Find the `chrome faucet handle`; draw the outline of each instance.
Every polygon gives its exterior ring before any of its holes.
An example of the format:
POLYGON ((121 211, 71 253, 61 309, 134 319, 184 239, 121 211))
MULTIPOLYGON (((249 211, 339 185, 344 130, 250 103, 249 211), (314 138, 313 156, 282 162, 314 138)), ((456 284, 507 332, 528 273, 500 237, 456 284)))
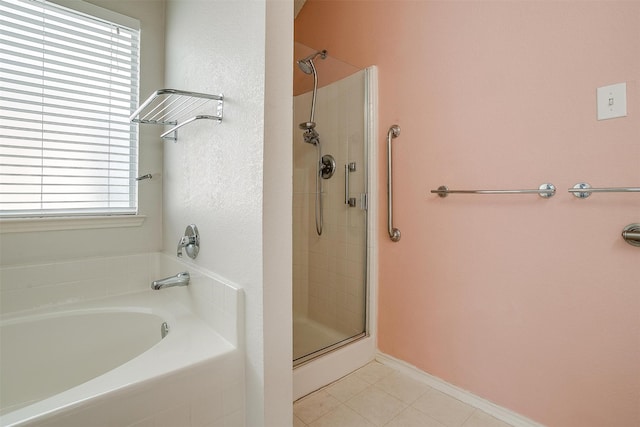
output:
POLYGON ((189 237, 185 236, 184 236, 179 240, 177 248, 177 257, 182 257, 182 249, 188 245, 189 243, 189 237))
POLYGON ((182 258, 182 249, 184 248, 187 254, 190 258, 195 259, 199 253, 200 239, 199 233, 197 228, 195 224, 190 224, 185 230, 184 236, 180 238, 177 248, 177 256, 182 258))

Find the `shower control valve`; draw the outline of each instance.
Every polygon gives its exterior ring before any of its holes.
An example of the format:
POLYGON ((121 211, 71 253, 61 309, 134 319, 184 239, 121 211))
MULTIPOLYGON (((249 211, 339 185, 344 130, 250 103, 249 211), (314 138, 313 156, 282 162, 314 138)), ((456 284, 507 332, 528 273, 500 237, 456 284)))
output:
POLYGON ((324 179, 328 179, 332 177, 335 172, 336 168, 336 162, 333 156, 328 154, 323 156, 321 162, 319 166, 320 168, 319 172, 320 176, 324 179))
POLYGON ((180 238, 177 248, 177 257, 182 257, 182 251, 184 247, 185 251, 190 258, 195 259, 199 253, 200 243, 200 236, 196 224, 189 224, 185 230, 184 236, 180 238))

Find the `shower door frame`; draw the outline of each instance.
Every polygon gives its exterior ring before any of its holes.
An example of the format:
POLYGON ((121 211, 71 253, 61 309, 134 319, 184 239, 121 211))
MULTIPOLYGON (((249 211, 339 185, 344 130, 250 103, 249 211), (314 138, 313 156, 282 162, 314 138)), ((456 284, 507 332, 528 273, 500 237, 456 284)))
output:
POLYGON ((378 105, 378 83, 377 67, 371 66, 365 69, 365 101, 366 126, 365 130, 367 170, 366 177, 366 189, 367 199, 366 222, 367 231, 366 246, 365 301, 365 323, 364 332, 321 350, 303 358, 304 360, 296 364, 293 369, 293 399, 296 400, 354 371, 374 359, 377 347, 377 333, 375 321, 377 310, 377 278, 378 264, 377 260, 378 224, 378 133, 377 111, 378 105))

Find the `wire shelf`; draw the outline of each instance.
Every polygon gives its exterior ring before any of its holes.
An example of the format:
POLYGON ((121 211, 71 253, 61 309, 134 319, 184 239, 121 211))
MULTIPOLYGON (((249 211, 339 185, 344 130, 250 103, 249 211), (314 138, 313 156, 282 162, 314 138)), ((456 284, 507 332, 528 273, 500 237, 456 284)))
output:
POLYGON ((173 126, 161 135, 162 138, 177 141, 177 131, 180 127, 198 120, 214 120, 221 123, 223 116, 223 94, 216 95, 169 89, 158 89, 130 116, 130 121, 136 123, 173 126))

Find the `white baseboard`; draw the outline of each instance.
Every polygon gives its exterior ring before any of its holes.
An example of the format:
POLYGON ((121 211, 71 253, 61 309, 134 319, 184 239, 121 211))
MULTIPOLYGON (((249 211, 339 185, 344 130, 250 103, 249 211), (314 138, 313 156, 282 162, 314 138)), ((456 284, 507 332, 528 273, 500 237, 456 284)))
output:
POLYGON ((483 411, 492 416, 516 427, 544 427, 542 424, 538 423, 512 411, 497 405, 470 392, 455 386, 441 379, 427 373, 405 362, 385 354, 378 351, 376 354, 376 360, 419 381, 424 383, 435 389, 463 402, 483 411))

